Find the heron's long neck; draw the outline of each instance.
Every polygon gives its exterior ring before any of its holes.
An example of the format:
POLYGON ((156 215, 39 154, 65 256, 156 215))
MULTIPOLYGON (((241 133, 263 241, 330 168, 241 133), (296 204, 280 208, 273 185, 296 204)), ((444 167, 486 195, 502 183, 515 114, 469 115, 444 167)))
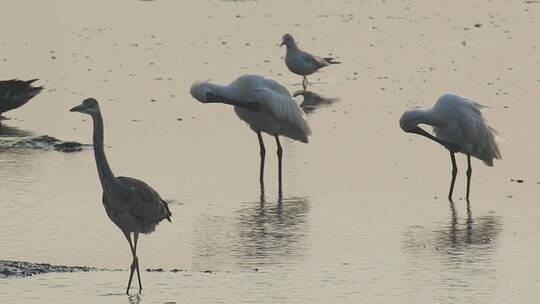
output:
POLYGON ((104 131, 103 120, 100 112, 97 114, 92 116, 93 120, 93 136, 94 152, 98 173, 102 187, 105 189, 108 185, 112 185, 115 181, 114 175, 107 161, 104 150, 104 131))

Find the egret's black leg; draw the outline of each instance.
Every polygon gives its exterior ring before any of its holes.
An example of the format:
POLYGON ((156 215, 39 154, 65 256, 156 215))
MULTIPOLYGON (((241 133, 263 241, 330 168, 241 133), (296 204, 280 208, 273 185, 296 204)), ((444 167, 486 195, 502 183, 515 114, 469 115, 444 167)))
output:
POLYGON ((282 193, 282 158, 283 150, 281 145, 279 139, 278 135, 275 135, 276 142, 277 146, 278 166, 278 173, 279 189, 279 193, 282 193))
POLYGON ((124 231, 124 234, 129 243, 131 251, 132 251, 133 259, 133 261, 131 265, 130 274, 128 284, 126 291, 126 295, 127 293, 129 296, 129 292, 133 276, 136 266, 136 257, 135 250, 132 243, 130 233, 124 231))
POLYGON ((137 274, 139 286, 139 292, 140 294, 142 290, 142 286, 140 273, 138 259, 137 254, 136 256, 138 238, 139 234, 138 232, 134 232, 134 259, 135 261, 137 274))
POLYGON ((449 191, 448 198, 451 202, 452 201, 452 197, 455 181, 457 175, 457 171, 458 171, 456 162, 455 157, 455 153, 451 152, 450 153, 452 164, 452 178, 449 191))
POLYGON ((466 197, 467 201, 469 199, 470 185, 470 184, 472 173, 471 159, 469 154, 467 154, 467 156, 468 168, 466 173, 467 175, 467 182, 466 197))
POLYGON ((261 191, 264 191, 264 177, 263 179, 264 174, 265 156, 266 152, 264 144, 261 133, 260 131, 256 131, 257 134, 260 147, 260 179, 261 191))

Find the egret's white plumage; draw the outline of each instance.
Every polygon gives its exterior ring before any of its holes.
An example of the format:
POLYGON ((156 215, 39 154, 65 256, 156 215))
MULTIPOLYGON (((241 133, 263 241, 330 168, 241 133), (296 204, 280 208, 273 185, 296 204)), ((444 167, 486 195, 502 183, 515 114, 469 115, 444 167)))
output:
MULTIPOLYGON (((450 147, 453 165, 455 164, 453 153, 460 152, 467 155, 469 163, 468 180, 468 185, 470 182, 470 156, 480 159, 488 166, 493 166, 493 159, 501 159, 501 154, 496 141, 496 132, 487 122, 482 113, 483 106, 478 103, 454 94, 445 94, 440 97, 432 108, 427 110, 417 109, 413 109, 405 112, 400 119, 400 126, 406 132, 411 132, 426 136, 418 126, 420 124, 426 124, 432 126, 436 137, 435 139, 448 148, 452 145, 457 147, 455 150, 450 147)), ((467 199, 469 190, 469 185, 467 188, 467 199)), ((450 187, 453 189, 453 182, 450 187)))
POLYGON ((191 95, 202 103, 219 102, 235 105, 234 109, 239 118, 247 123, 253 131, 258 134, 261 147, 261 183, 264 164, 264 155, 265 151, 260 132, 265 132, 275 137, 278 145, 278 156, 280 152, 279 135, 285 136, 306 143, 311 132, 303 111, 294 100, 288 90, 276 81, 256 75, 244 75, 225 86, 214 84, 207 81, 193 83, 191 90, 191 95))
POLYGON ((191 88, 191 93, 194 98, 204 103, 208 102, 207 95, 209 93, 232 100, 258 103, 261 109, 256 112, 237 106, 234 109, 239 118, 246 122, 254 132, 262 131, 274 136, 281 135, 306 143, 311 132, 303 111, 294 100, 288 90, 277 82, 271 79, 256 75, 243 75, 238 78, 226 86, 217 85, 207 81, 194 83, 191 88))
POLYGON ((285 62, 288 69, 294 73, 304 77, 303 84, 305 90, 307 83, 307 78, 306 76, 314 73, 320 69, 331 64, 339 64, 340 62, 335 61, 330 57, 321 58, 299 49, 293 37, 289 34, 285 34, 282 38, 282 43, 280 44, 286 46, 285 62))

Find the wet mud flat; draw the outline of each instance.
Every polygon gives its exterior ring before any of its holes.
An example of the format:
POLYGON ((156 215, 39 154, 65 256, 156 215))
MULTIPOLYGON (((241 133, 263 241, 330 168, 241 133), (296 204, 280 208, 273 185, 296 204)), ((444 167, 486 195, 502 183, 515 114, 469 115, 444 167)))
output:
MULTIPOLYGON (((126 271, 122 269, 114 269, 100 268, 85 266, 77 266, 55 265, 48 263, 37 263, 21 261, 7 260, 0 260, 0 278, 9 278, 13 277, 17 278, 26 277, 30 277, 36 275, 50 273, 63 273, 104 271, 113 272, 126 271)), ((161 268, 145 268, 144 272, 159 273, 165 272, 174 273, 186 273, 191 271, 186 269, 176 268, 167 269, 161 268)), ((196 272, 206 274, 213 274, 217 273, 216 271, 205 269, 196 272)), ((251 272, 259 272, 259 268, 254 268, 251 272)), ((230 271, 225 271, 225 273, 230 273, 230 271)))
POLYGON ((0 278, 17 277, 29 277, 37 274, 54 273, 82 272, 96 271, 101 270, 93 267, 81 266, 74 266, 54 265, 47 263, 37 263, 18 261, 0 260, 0 278))
POLYGON ((41 135, 43 136, 27 137, 15 139, 0 139, 0 148, 7 149, 53 149, 57 151, 64 152, 77 152, 82 151, 84 147, 91 147, 93 146, 88 144, 84 144, 74 141, 64 141, 51 136, 45 135, 41 135))

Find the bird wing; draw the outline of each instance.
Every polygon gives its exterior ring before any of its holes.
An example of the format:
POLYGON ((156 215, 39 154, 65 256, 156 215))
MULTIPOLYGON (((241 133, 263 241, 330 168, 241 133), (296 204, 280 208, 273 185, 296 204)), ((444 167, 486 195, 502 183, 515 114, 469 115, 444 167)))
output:
POLYGON ((278 119, 294 127, 296 130, 292 131, 294 134, 283 134, 292 138, 307 142, 307 136, 311 134, 310 128, 305 118, 305 113, 292 98, 288 92, 279 92, 269 88, 261 87, 253 90, 251 94, 251 97, 254 102, 257 102, 272 115, 278 119))
POLYGON ((309 63, 310 64, 315 66, 318 68, 323 67, 328 65, 328 62, 320 57, 313 55, 304 51, 302 51, 301 54, 302 59, 309 63))
POLYGON ((484 161, 489 166, 493 166, 493 159, 501 159, 501 154, 496 141, 496 130, 490 126, 482 113, 482 109, 486 108, 486 107, 476 102, 463 98, 466 105, 465 107, 461 108, 462 113, 462 117, 467 117, 458 121, 463 132, 462 133, 466 142, 470 143, 470 153, 474 156, 484 161))
POLYGON ((171 214, 166 203, 155 190, 145 183, 136 179, 128 177, 116 177, 117 181, 121 183, 124 187, 124 197, 118 201, 122 202, 121 208, 133 216, 146 222, 158 222, 164 219, 171 221, 170 218, 171 214))
POLYGON ((42 86, 36 87, 30 85, 38 79, 33 79, 26 81, 15 79, 10 80, 0 81, 0 112, 5 112, 12 109, 19 107, 23 105, 30 99, 36 95, 40 93, 43 88, 42 86))

